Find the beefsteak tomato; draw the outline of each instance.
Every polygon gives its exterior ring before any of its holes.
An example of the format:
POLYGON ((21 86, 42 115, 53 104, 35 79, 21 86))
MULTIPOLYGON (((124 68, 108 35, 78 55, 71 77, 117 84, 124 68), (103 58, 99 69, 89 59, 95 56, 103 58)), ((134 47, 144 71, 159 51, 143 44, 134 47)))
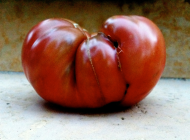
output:
POLYGON ((91 35, 91 34, 74 22, 66 19, 48 19, 39 23, 32 28, 27 35, 24 41, 22 51, 22 64, 24 72, 28 80, 39 95, 46 100, 66 107, 77 108, 97 108, 113 102, 118 102, 118 104, 125 106, 131 106, 137 103, 147 96, 159 80, 164 69, 166 58, 166 54, 164 38, 158 27, 150 20, 144 17, 138 16, 124 16, 120 15, 111 17, 105 21, 99 33, 91 35))

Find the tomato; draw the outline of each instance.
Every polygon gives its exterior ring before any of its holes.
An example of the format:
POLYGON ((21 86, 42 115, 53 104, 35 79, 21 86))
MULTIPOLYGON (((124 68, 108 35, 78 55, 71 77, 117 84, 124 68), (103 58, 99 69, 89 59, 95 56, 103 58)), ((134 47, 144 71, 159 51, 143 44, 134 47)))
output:
POLYGON ((87 31, 72 21, 65 19, 48 19, 39 23, 32 28, 27 35, 24 41, 22 51, 22 64, 24 72, 28 80, 40 96, 46 100, 66 107, 77 108, 92 108, 101 107, 107 104, 114 102, 124 106, 131 106, 139 102, 149 94, 160 78, 165 66, 166 54, 164 39, 162 34, 158 27, 151 21, 145 17, 137 16, 112 16, 103 23, 99 33, 90 35, 87 31))

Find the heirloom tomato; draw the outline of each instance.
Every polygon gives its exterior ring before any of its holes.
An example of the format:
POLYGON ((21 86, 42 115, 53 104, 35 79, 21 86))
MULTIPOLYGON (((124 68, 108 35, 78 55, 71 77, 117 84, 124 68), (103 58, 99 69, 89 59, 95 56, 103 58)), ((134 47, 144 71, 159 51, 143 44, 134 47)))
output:
POLYGON ((115 102, 123 106, 131 106, 137 103, 147 96, 159 80, 164 69, 166 58, 166 53, 164 39, 162 34, 158 27, 150 20, 144 17, 138 16, 125 16, 120 15, 111 17, 104 22, 99 32, 91 35, 90 33, 71 20, 63 19, 48 19, 39 23, 32 28, 27 35, 24 41, 22 51, 22 64, 25 75, 35 90, 43 99, 66 107, 77 108, 94 108, 101 107, 107 104, 115 102))

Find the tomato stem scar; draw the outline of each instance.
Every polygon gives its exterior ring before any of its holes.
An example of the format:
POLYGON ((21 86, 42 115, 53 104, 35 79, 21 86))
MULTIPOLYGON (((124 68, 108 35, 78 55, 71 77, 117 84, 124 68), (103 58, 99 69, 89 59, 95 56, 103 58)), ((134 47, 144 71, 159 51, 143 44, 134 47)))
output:
POLYGON ((73 23, 73 25, 75 28, 80 30, 87 38, 88 40, 89 38, 89 36, 87 34, 87 30, 80 27, 77 23, 73 23))
POLYGON ((113 44, 115 48, 117 53, 116 52, 116 56, 118 61, 118 66, 120 70, 121 71, 122 71, 121 64, 119 57, 119 55, 122 51, 123 52, 119 45, 120 44, 116 41, 112 40, 110 35, 107 36, 107 37, 113 44))
POLYGON ((100 92, 101 93, 103 102, 105 102, 105 98, 103 92, 102 92, 100 84, 98 78, 97 74, 95 70, 95 68, 93 64, 91 55, 89 45, 89 38, 88 36, 86 41, 87 47, 87 51, 90 63, 91 64, 94 75, 99 88, 100 92))
POLYGON ((118 48, 121 48, 119 47, 117 48, 116 49, 117 53, 116 54, 118 62, 118 66, 120 70, 121 71, 122 71, 121 64, 119 57, 119 54, 124 51, 120 50, 118 53, 118 48))
POLYGON ((89 39, 88 37, 86 42, 87 44, 87 51, 90 63, 92 67, 93 71, 94 74, 97 82, 99 86, 100 86, 98 78, 96 73, 95 70, 92 60, 90 52, 89 43, 89 39))

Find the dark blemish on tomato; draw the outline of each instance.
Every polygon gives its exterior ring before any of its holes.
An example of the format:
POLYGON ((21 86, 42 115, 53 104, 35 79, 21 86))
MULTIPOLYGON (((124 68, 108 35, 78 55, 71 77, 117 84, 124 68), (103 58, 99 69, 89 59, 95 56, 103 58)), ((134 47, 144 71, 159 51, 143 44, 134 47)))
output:
POLYGON ((124 95, 128 94, 127 93, 127 90, 125 90, 124 95))
POLYGON ((118 42, 116 41, 114 42, 113 43, 115 48, 118 48, 118 42))
POLYGON ((128 94, 127 93, 127 91, 130 85, 128 84, 126 84, 126 89, 124 95, 128 94))
POLYGON ((128 84, 126 84, 126 89, 124 93, 125 96, 127 93, 127 91, 130 85, 128 84))
POLYGON ((126 89, 130 88, 129 87, 129 84, 126 84, 126 89))
POLYGON ((110 35, 107 36, 107 37, 113 44, 115 48, 118 48, 119 45, 118 42, 111 39, 110 35))

